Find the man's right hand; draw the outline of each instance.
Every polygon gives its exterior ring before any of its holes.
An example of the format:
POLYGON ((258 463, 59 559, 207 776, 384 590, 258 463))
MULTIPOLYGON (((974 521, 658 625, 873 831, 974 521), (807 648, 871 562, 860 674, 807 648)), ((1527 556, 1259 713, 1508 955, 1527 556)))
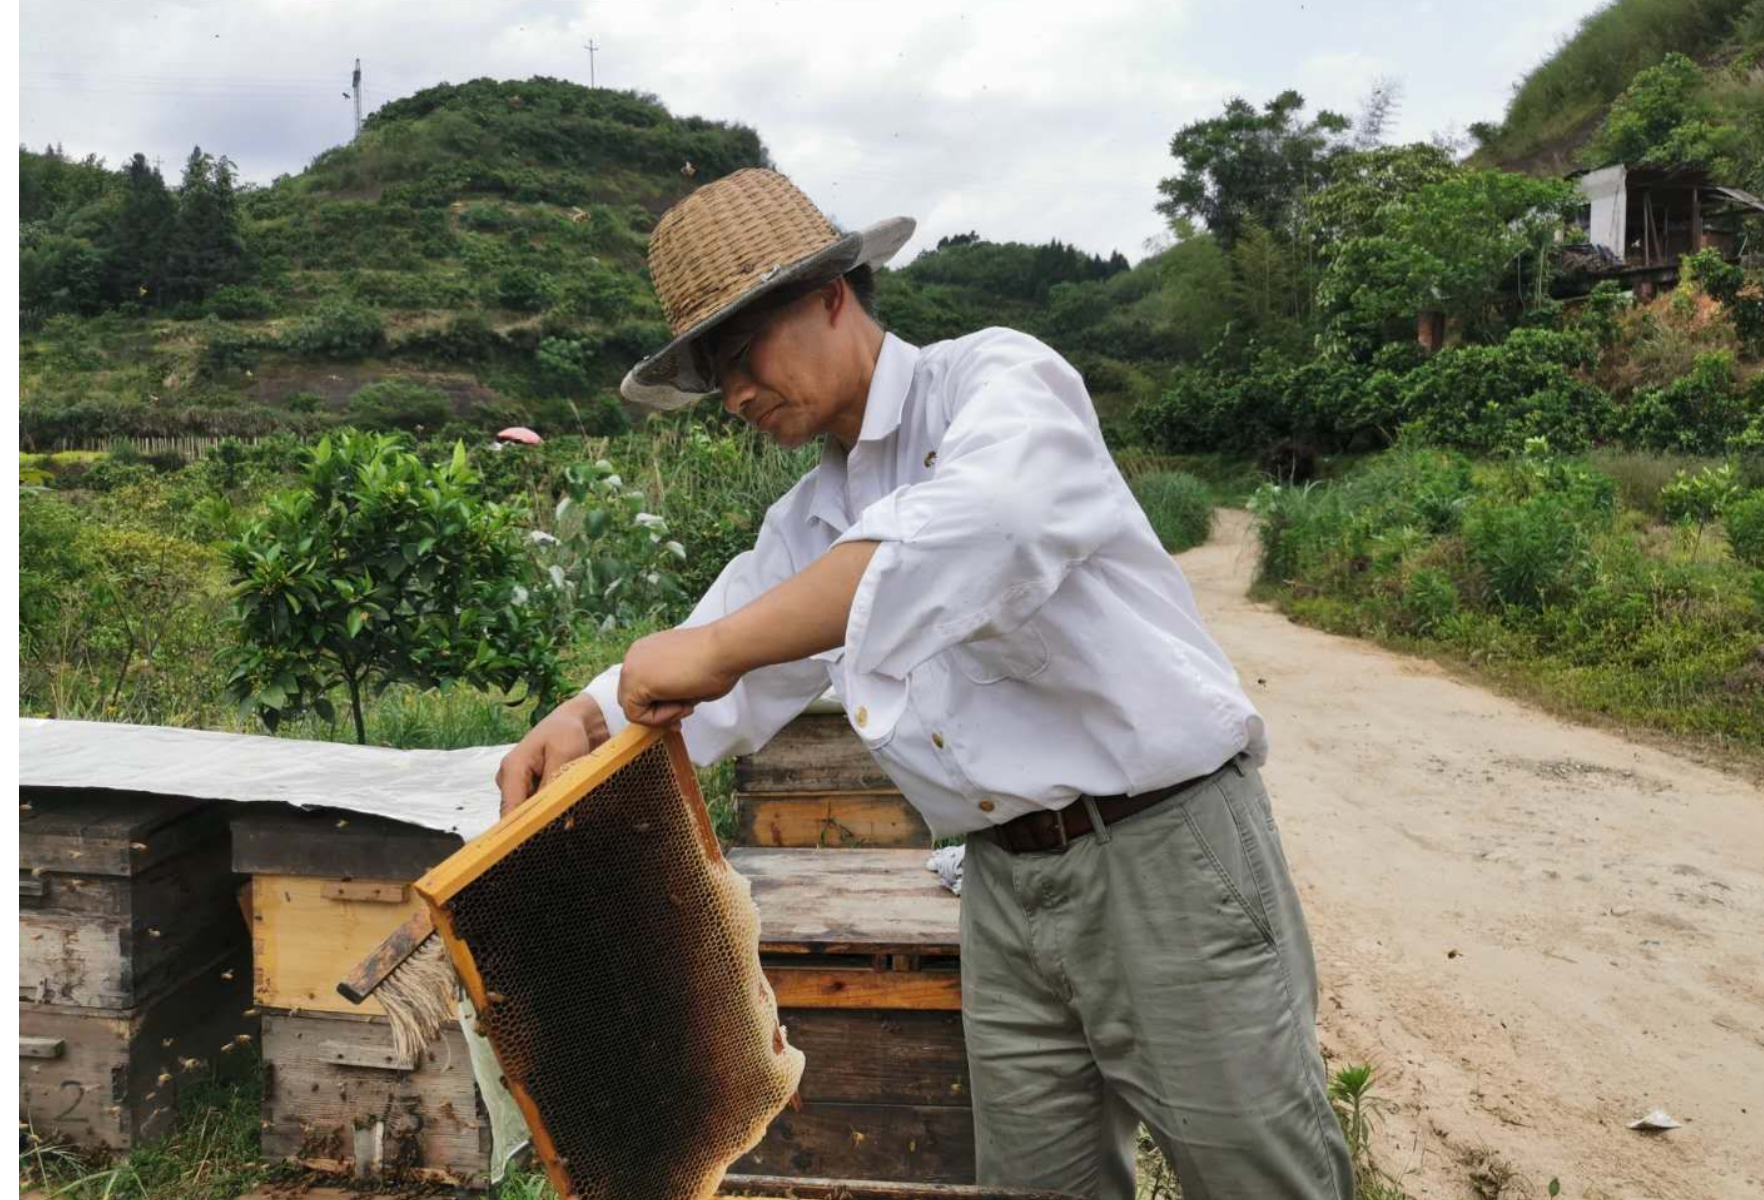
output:
POLYGON ((536 725, 501 761, 496 776, 501 795, 500 814, 505 816, 529 798, 570 762, 587 754, 610 737, 603 713, 591 695, 582 693, 561 704, 536 725))

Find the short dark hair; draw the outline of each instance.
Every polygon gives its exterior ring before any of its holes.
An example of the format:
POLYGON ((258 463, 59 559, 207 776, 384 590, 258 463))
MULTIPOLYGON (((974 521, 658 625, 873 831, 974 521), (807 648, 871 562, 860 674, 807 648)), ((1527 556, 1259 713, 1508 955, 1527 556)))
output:
POLYGON ((875 302, 876 293, 875 272, 869 264, 861 264, 846 273, 843 277, 863 310, 872 320, 880 324, 875 302))

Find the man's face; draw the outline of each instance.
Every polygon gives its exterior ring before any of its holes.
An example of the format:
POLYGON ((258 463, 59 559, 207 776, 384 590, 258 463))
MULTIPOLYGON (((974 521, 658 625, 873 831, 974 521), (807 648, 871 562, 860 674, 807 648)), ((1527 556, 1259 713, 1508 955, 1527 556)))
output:
POLYGON ((799 446, 831 428, 843 393, 837 374, 839 361, 832 310, 837 301, 829 292, 843 286, 835 282, 768 312, 738 315, 718 329, 708 346, 725 408, 789 449, 799 446))

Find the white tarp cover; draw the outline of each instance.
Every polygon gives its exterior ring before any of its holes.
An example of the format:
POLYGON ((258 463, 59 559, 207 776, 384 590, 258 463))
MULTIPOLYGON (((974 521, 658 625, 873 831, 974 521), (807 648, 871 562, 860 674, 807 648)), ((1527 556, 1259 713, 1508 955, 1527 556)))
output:
POLYGON ((1580 177, 1578 181, 1583 197, 1590 203, 1589 239, 1593 244, 1608 249, 1620 259, 1624 258, 1626 233, 1626 168, 1620 164, 1588 172, 1580 177))
POLYGON ((280 802, 303 807, 332 807, 406 822, 472 839, 498 820, 499 796, 493 777, 507 745, 454 750, 406 750, 187 729, 100 722, 24 718, 19 720, 19 783, 25 787, 94 788, 245 802, 280 802))

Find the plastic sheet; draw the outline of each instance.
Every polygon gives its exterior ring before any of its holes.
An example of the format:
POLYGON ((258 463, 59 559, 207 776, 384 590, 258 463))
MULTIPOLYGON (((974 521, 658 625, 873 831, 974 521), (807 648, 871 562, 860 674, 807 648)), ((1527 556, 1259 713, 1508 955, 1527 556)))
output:
POLYGON ((199 730, 114 723, 24 718, 19 721, 19 780, 22 787, 106 789, 148 794, 249 802, 279 802, 304 807, 328 807, 384 817, 472 838, 496 824, 500 810, 494 772, 509 746, 476 747, 458 750, 405 750, 199 730))

